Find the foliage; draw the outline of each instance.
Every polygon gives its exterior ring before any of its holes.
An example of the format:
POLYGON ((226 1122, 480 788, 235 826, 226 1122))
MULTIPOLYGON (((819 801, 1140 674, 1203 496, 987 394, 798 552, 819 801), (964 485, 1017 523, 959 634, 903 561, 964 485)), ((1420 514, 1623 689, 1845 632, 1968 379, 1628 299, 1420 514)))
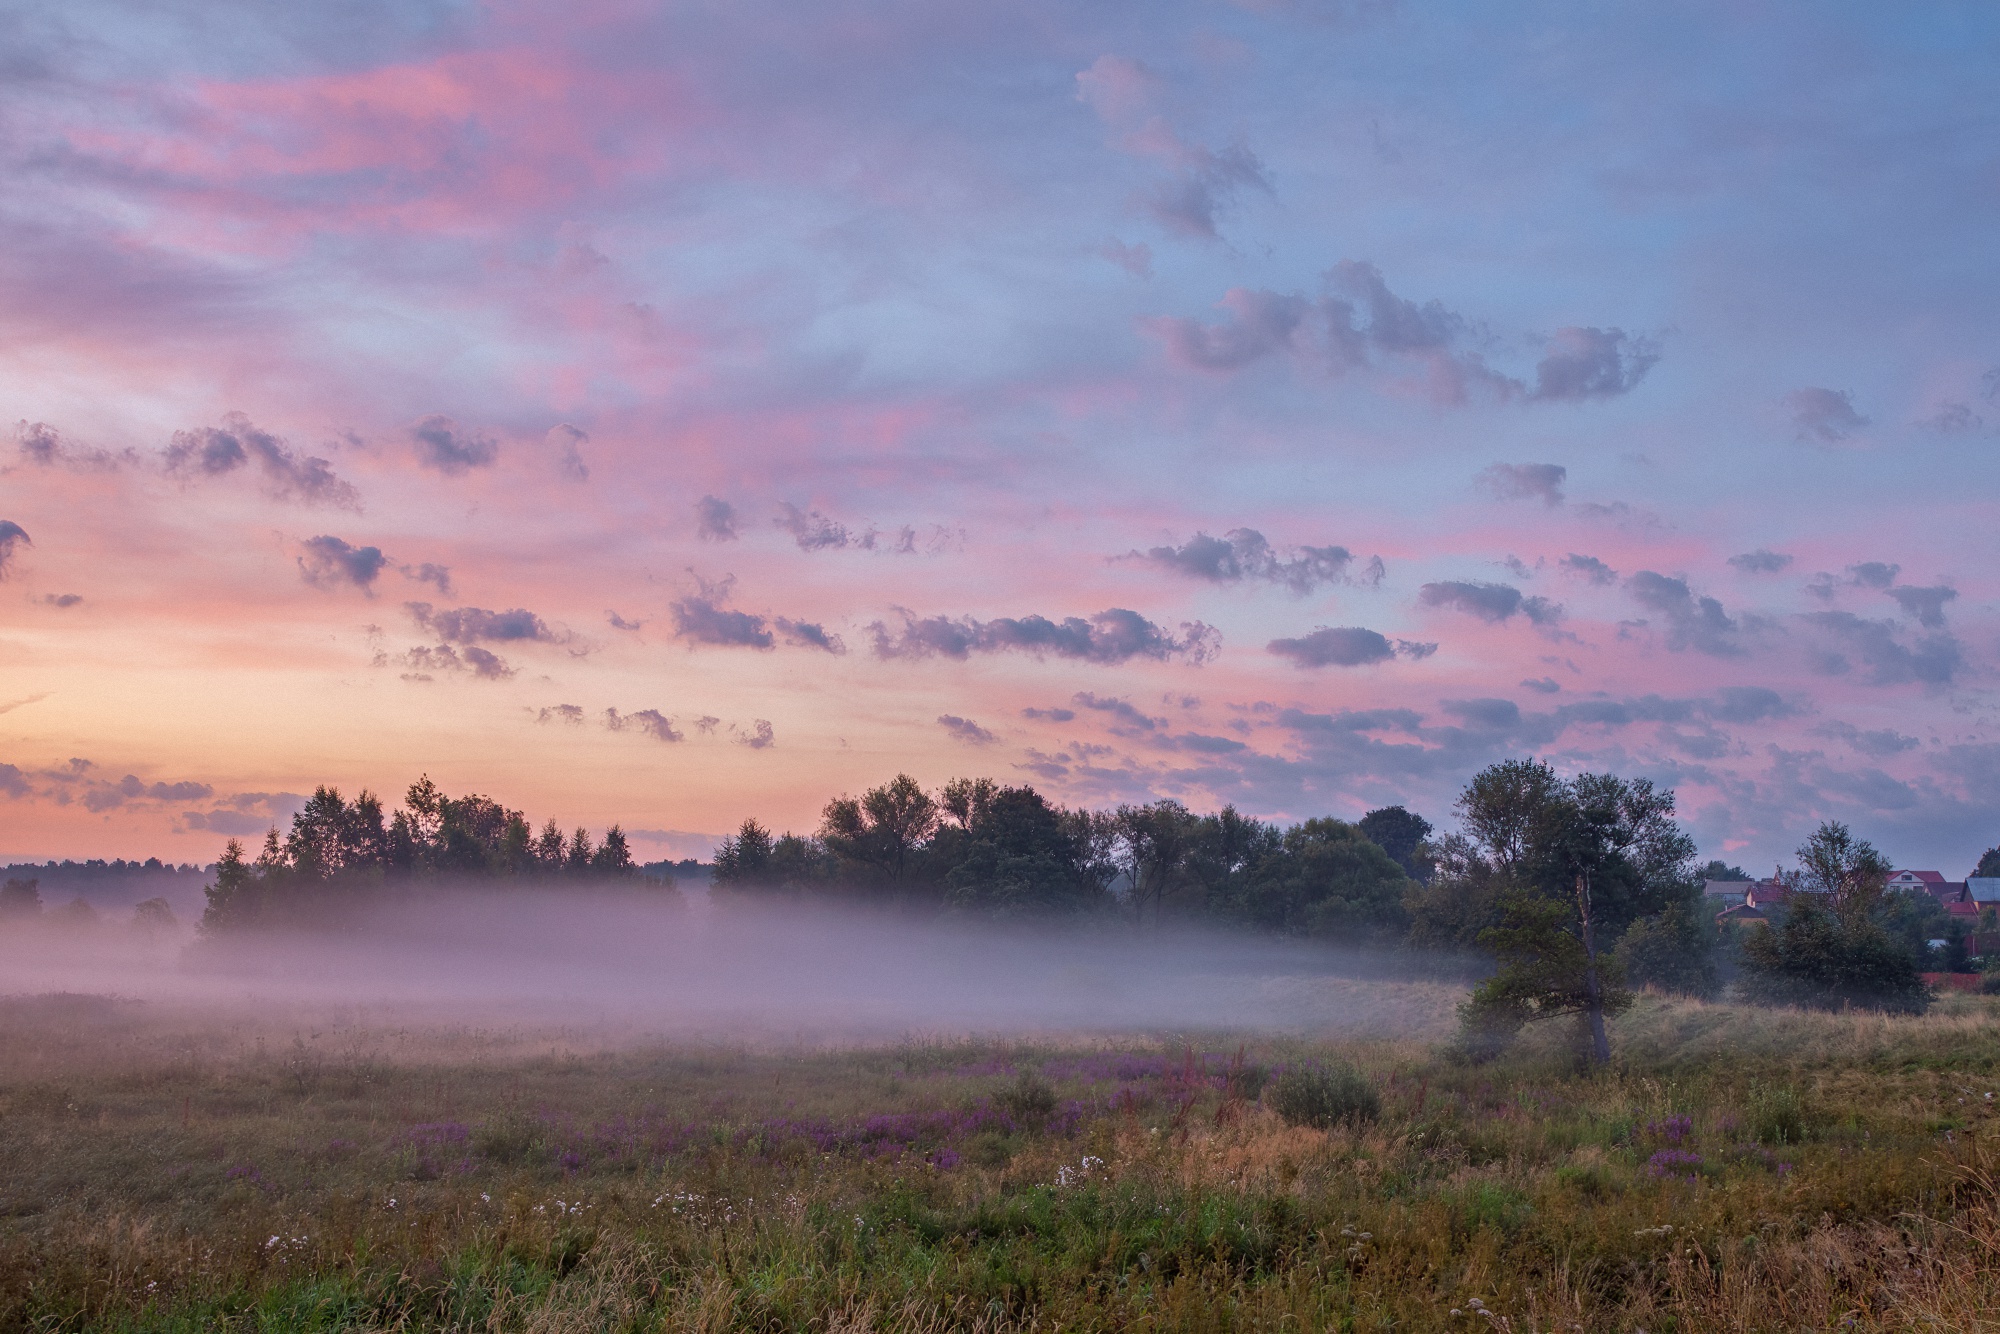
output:
POLYGON ((365 789, 350 803, 334 787, 320 786, 293 819, 289 831, 268 830, 261 853, 252 861, 239 841, 230 840, 205 891, 204 931, 215 932, 261 925, 323 923, 339 919, 341 914, 388 883, 414 884, 440 881, 563 880, 619 881, 637 874, 624 831, 614 824, 595 847, 581 827, 567 841, 551 819, 537 839, 525 817, 480 794, 450 798, 425 775, 408 789, 403 807, 387 820, 380 800, 365 789))
POLYGON ((1698 873, 1702 878, 1731 881, 1749 881, 1752 877, 1743 868, 1730 865, 1719 859, 1711 859, 1698 873))
POLYGON ((1376 844, 1414 880, 1429 883, 1436 866, 1425 843, 1434 831, 1429 821, 1398 804, 1369 811, 1358 823, 1362 835, 1376 844))
POLYGON ((1655 987, 1661 990, 1702 997, 1712 997, 1720 989, 1717 930, 1713 917, 1685 902, 1675 902, 1655 917, 1638 920, 1629 927, 1616 946, 1616 957, 1630 985, 1655 987))
POLYGON ((1972 874, 1975 877, 2000 877, 2000 845, 1985 851, 1981 856, 1972 874))
POLYGON ((1339 1125, 1372 1122, 1381 1114, 1381 1099, 1374 1085, 1349 1062, 1334 1062, 1288 1068, 1270 1081, 1264 1092, 1265 1102, 1288 1124, 1327 1130, 1339 1125))
POLYGON ((1403 898, 1411 883, 1399 865, 1354 825, 1328 818, 1308 820, 1289 829, 1248 866, 1230 908, 1235 918, 1284 932, 1361 943, 1386 943, 1401 937, 1408 924, 1403 898))
POLYGON ((1438 873, 1432 884, 1410 895, 1414 938, 1426 944, 1482 947, 1497 960, 1497 970, 1477 987, 1463 1010, 1465 1050, 1483 1060, 1501 1049, 1528 1022, 1565 1015, 1584 1015, 1594 1027, 1629 1004, 1621 962, 1609 946, 1639 922, 1648 925, 1628 954, 1655 976, 1701 981, 1710 969, 1709 943, 1693 923, 1701 887, 1691 872, 1694 846, 1674 819, 1674 797, 1646 781, 1587 774, 1564 780, 1545 764, 1530 760, 1498 763, 1476 775, 1457 802, 1463 831, 1438 844, 1438 873), (1590 943, 1583 908, 1588 903, 1590 943))
POLYGON ((39 881, 34 878, 8 878, 0 888, 0 917, 24 917, 40 915, 43 905, 38 889, 39 881))
POLYGON ((1853 1005, 1892 1011, 1921 1012, 1930 1002, 1916 952, 1885 925, 1895 919, 1898 896, 1886 894, 1887 864, 1869 842, 1855 838, 1845 825, 1827 821, 1799 849, 1801 871, 1789 901, 1767 928, 1750 933, 1742 944, 1745 996, 1766 1003, 1838 1008, 1853 1005))

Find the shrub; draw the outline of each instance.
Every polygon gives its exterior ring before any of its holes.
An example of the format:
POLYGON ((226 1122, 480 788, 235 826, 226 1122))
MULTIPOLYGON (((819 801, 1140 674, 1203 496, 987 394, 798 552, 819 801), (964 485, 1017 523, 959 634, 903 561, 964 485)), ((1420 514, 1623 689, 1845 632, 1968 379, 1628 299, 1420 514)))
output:
POLYGON ((1325 1066, 1306 1066, 1286 1070, 1271 1081, 1266 1093, 1266 1102, 1286 1123, 1324 1129, 1343 1123, 1365 1123, 1379 1117, 1381 1100, 1372 1083, 1352 1066, 1343 1062, 1325 1066))
POLYGON ((1023 1069, 1012 1084, 995 1096, 995 1104, 1023 1125, 1038 1128, 1046 1123, 1058 1108, 1058 1098, 1055 1088, 1038 1072, 1023 1069))

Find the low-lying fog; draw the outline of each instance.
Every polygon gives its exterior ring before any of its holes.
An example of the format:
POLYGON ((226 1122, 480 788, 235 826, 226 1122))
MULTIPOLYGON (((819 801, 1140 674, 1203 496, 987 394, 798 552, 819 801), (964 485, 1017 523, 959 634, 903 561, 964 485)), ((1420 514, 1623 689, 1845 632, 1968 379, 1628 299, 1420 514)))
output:
POLYGON ((1225 1029, 1344 1030, 1388 1034, 1433 1025, 1457 997, 1447 985, 1399 982, 1378 961, 1307 944, 1212 932, 1139 930, 1128 922, 1010 925, 981 921, 916 921, 890 914, 798 903, 680 903, 642 892, 479 889, 378 909, 340 930, 264 932, 201 940, 190 930, 151 935, 121 922, 0 921, 0 995, 71 992, 288 1014, 457 1023, 559 1025, 666 1034, 795 1038, 878 1037, 910 1033, 1225 1029))

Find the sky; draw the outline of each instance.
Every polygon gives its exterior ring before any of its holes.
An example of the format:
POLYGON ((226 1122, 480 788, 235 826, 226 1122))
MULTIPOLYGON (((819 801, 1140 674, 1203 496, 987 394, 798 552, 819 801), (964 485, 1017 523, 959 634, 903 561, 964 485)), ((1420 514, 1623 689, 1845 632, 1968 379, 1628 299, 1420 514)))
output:
POLYGON ((1440 824, 1479 767, 1519 755, 1668 785, 1703 853, 1764 872, 1824 819, 1847 821, 1897 863, 1962 875, 2000 836, 1996 497, 2000 497, 2000 116, 1991 93, 2000 14, 1981 4, 1195 2, 449 3, 63 0, 0 12, 0 856, 203 859, 288 817, 318 783, 397 796, 419 774, 565 824, 623 825, 641 858, 700 856, 746 816, 805 833, 828 798, 888 779, 988 775, 1092 807, 1164 797, 1286 821, 1402 803, 1440 824))

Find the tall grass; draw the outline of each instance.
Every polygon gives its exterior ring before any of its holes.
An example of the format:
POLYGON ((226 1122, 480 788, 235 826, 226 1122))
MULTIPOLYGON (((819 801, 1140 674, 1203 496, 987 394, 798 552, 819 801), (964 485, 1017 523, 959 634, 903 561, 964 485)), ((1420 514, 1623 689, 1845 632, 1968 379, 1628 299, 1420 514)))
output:
POLYGON ((1921 1019, 1770 1013, 1648 997, 1617 1025, 1612 1070, 1579 1071, 1560 1033, 1485 1067, 1452 1063, 1428 1040, 1315 1041, 1238 1035, 1167 1035, 1051 1041, 918 1040, 848 1050, 600 1041, 586 1033, 201 1023, 96 1000, 0 1002, 0 1329, 910 1330, 1221 1329, 1728 1330, 2000 1328, 2000 1005, 1966 996, 1921 1019), (1285 1072, 1346 1062, 1377 1097, 1377 1117, 1292 1125, 1268 1106, 1285 1072), (1281 1070, 1259 1099, 1244 1095, 1250 1067, 1281 1070))

